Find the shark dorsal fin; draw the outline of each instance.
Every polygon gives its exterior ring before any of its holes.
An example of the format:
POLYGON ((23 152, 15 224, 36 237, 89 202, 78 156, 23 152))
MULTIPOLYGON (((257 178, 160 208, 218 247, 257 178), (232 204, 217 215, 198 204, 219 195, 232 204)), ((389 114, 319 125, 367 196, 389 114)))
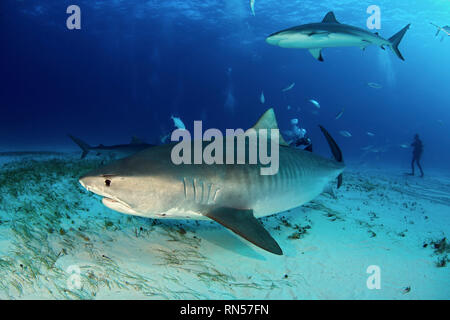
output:
POLYGON ((143 143, 142 140, 141 140, 135 136, 133 136, 131 140, 130 144, 141 144, 143 143))
MULTIPOLYGON (((261 116, 257 122, 251 129, 257 130, 262 129, 269 129, 267 130, 273 129, 277 129, 279 130, 277 122, 273 108, 270 108, 261 116)), ((283 146, 289 146, 280 134, 280 139, 279 144, 283 146)))
POLYGON ((328 12, 322 21, 322 23, 339 23, 336 18, 334 14, 335 13, 331 11, 329 12, 328 12))

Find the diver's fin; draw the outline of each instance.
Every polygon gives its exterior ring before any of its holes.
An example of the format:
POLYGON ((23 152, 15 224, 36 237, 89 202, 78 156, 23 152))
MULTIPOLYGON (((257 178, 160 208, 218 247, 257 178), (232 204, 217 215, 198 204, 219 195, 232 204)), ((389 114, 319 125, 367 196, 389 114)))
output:
POLYGON ((69 134, 68 136, 83 150, 83 152, 81 156, 81 159, 85 158, 91 148, 88 144, 77 138, 69 134))
POLYGON ((400 31, 390 38, 389 37, 390 46, 393 51, 400 59, 404 61, 405 60, 400 52, 398 47, 403 37, 410 26, 410 24, 409 24, 406 26, 400 31))
POLYGON ((339 23, 336 18, 334 14, 335 13, 331 11, 329 12, 328 12, 324 18, 323 17, 322 23, 339 23))
POLYGON ((313 49, 309 49, 309 51, 312 55, 313 57, 319 61, 323 62, 324 61, 321 50, 323 49, 319 48, 315 48, 313 49))
MULTIPOLYGON (((251 129, 253 129, 257 131, 261 129, 265 129, 269 130, 274 129, 280 130, 279 129, 275 115, 273 108, 270 108, 261 116, 257 122, 251 129)), ((280 133, 279 138, 279 145, 285 146, 289 146, 284 139, 280 133)), ((270 135, 270 133, 267 134, 270 135)))
POLYGON ((224 207, 221 207, 210 211, 204 215, 215 221, 247 240, 259 247, 267 251, 281 256, 283 253, 277 242, 272 237, 269 233, 253 215, 253 210, 247 210, 224 207))
POLYGON ((133 136, 131 140, 130 144, 143 144, 143 141, 138 138, 135 136, 133 136))
MULTIPOLYGON (((320 125, 319 124, 320 129, 324 135, 331 149, 333 155, 336 161, 344 163, 343 162, 343 158, 342 153, 339 147, 335 141, 325 128, 324 128, 320 125)), ((338 177, 338 189, 342 184, 342 175, 341 173, 338 177)))

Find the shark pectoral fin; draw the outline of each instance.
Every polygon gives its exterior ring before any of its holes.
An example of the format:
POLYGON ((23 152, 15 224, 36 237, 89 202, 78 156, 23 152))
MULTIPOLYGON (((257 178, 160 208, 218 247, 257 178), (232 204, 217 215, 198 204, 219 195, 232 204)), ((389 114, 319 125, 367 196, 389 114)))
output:
POLYGON ((267 251, 281 256, 283 253, 277 242, 272 237, 269 233, 253 215, 253 210, 247 210, 224 207, 211 210, 205 215, 215 221, 257 246, 267 251))
POLYGON ((322 56, 322 52, 321 54, 322 49, 320 48, 316 48, 314 49, 310 49, 309 51, 315 59, 316 59, 320 61, 324 61, 323 57, 322 56))
POLYGON ((337 199, 337 197, 331 184, 329 184, 324 188, 323 193, 330 195, 333 199, 337 199))

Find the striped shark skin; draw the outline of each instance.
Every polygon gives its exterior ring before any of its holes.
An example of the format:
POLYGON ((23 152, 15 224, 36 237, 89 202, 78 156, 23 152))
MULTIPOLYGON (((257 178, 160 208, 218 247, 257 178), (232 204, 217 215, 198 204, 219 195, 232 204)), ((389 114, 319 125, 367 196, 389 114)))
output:
MULTIPOLYGON (((260 175, 261 164, 183 164, 175 165, 171 160, 171 153, 174 143, 149 148, 129 157, 121 159, 93 171, 80 178, 79 182, 85 189, 103 197, 102 201, 105 206, 121 213, 151 218, 213 220, 257 246, 272 253, 279 255, 284 254, 276 241, 257 219, 297 207, 310 201, 328 189, 330 183, 338 177, 338 188, 342 182, 342 173, 344 169, 342 154, 332 137, 321 127, 336 159, 328 159, 310 152, 289 147, 280 136, 278 173, 274 175, 260 175)), ((268 109, 253 128, 278 129, 273 109, 268 109)))

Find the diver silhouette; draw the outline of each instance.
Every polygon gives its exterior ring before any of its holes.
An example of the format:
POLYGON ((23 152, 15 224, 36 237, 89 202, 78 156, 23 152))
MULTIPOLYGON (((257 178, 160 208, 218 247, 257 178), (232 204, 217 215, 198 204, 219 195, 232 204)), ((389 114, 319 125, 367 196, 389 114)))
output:
POLYGON ((303 147, 304 145, 303 150, 311 152, 313 151, 312 147, 312 143, 310 138, 305 135, 304 137, 299 138, 290 145, 299 148, 303 147))
POLYGON ((298 119, 293 119, 291 120, 292 130, 288 132, 287 132, 293 139, 288 144, 292 147, 302 149, 306 151, 312 152, 312 143, 311 139, 307 136, 306 132, 307 132, 305 128, 300 128, 298 125, 298 119))
POLYGON ((415 168, 414 163, 417 163, 417 165, 421 173, 421 177, 425 176, 424 175, 422 168, 420 164, 420 160, 423 152, 423 144, 421 140, 420 139, 418 134, 416 134, 413 142, 411 145, 413 148, 413 155, 411 165, 412 171, 409 175, 414 175, 415 171, 415 168))

